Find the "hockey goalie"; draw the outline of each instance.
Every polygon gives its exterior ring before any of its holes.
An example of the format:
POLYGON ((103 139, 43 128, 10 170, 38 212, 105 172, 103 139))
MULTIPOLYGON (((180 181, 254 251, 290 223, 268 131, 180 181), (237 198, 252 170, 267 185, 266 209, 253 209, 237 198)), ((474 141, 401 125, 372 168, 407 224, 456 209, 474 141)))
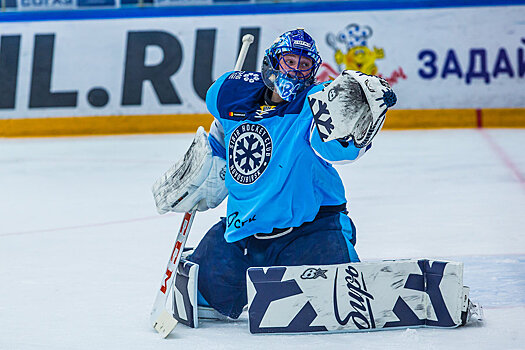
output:
MULTIPOLYGON (((238 318, 247 304, 250 329, 252 333, 329 332, 428 326, 441 327, 456 327, 474 318, 481 319, 481 309, 468 300, 468 288, 463 286, 463 267, 461 263, 423 259, 381 262, 361 262, 355 248, 357 231, 348 211, 343 182, 332 165, 356 161, 371 149, 373 140, 383 125, 388 109, 396 103, 396 95, 385 80, 356 71, 344 71, 332 81, 317 84, 315 77, 322 61, 314 40, 302 28, 283 33, 265 52, 261 72, 232 71, 224 74, 209 88, 206 98, 207 109, 215 117, 208 134, 200 127, 186 155, 154 184, 153 193, 159 214, 171 211, 192 213, 216 207, 228 196, 227 213, 204 236, 196 248, 180 261, 175 278, 173 318, 191 327, 197 327, 199 317, 238 318)), ((156 328, 163 316, 154 307, 152 322, 156 328)), ((168 267, 166 282, 176 273, 168 267)), ((183 241, 171 257, 180 255, 183 241)))

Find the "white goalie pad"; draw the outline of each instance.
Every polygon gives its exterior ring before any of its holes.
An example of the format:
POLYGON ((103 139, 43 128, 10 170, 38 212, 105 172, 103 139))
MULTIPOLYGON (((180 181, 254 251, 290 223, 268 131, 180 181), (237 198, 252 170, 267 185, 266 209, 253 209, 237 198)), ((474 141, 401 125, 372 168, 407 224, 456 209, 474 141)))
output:
POLYGON ((178 322, 191 328, 199 328, 199 320, 227 320, 228 318, 209 306, 204 306, 198 305, 198 283, 199 265, 195 263, 182 258, 177 270, 177 274, 173 286, 173 316, 178 322))
POLYGON ((453 328, 465 323, 466 302, 468 298, 468 288, 463 286, 463 264, 456 262, 412 259, 406 260, 314 266, 298 266, 249 268, 247 272, 248 308, 250 331, 254 333, 348 332, 417 327, 434 327, 453 328))
POLYGON ((152 190, 158 213, 163 214, 170 211, 179 212, 188 212, 199 202, 197 210, 202 211, 218 206, 228 194, 225 184, 226 162, 221 158, 213 155, 204 127, 200 126, 197 131, 194 140, 182 159, 175 164, 153 184, 152 190))
POLYGON ((367 75, 358 71, 345 70, 332 82, 326 86, 323 90, 308 96, 309 103, 318 132, 323 142, 331 141, 335 139, 352 140, 357 147, 361 148, 367 146, 379 131, 384 123, 387 110, 395 104, 398 99, 386 80, 375 76, 367 75))
POLYGON ((175 280, 173 287, 173 316, 178 322, 192 328, 198 328, 198 307, 197 302, 199 265, 190 261, 182 259, 177 269, 175 280))

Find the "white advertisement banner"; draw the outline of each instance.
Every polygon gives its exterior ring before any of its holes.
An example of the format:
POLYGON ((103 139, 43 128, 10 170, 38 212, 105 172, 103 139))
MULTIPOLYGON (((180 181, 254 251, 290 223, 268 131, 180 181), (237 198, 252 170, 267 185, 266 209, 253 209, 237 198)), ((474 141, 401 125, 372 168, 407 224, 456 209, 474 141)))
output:
POLYGON ((242 34, 253 33, 255 40, 248 53, 245 70, 259 70, 264 52, 282 32, 303 26, 316 40, 324 62, 317 79, 325 80, 346 68, 383 76, 390 82, 398 97, 397 109, 486 108, 525 108, 525 6, 502 6, 498 7, 307 13, 116 19, 92 19, 2 23, 0 47, 0 119, 72 116, 177 114, 207 113, 204 100, 207 89, 214 80, 233 67, 240 45, 242 34))

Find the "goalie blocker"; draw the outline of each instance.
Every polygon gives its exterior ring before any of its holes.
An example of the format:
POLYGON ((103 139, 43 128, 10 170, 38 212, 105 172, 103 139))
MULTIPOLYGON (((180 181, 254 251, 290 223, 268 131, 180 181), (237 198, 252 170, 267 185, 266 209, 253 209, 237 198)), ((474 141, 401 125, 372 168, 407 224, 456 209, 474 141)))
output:
MULTIPOLYGON (((456 261, 406 260, 314 266, 293 266, 255 267, 247 269, 249 327, 251 333, 274 333, 349 332, 424 327, 454 328, 471 321, 482 321, 482 307, 469 301, 469 288, 463 285, 463 264, 456 261)), ((181 323, 191 327, 198 327, 198 318, 221 318, 216 311, 196 306, 197 294, 198 265, 190 262, 180 262, 174 289, 174 317, 181 323)))

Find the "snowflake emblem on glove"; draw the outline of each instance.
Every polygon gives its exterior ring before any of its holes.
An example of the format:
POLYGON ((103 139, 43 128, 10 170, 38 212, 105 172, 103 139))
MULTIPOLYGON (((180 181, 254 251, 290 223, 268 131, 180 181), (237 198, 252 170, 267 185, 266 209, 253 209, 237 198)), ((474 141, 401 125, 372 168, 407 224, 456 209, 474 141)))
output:
POLYGON ((379 101, 381 100, 384 102, 379 106, 381 107, 385 105, 386 105, 387 108, 389 108, 395 105, 397 101, 397 98, 393 90, 388 90, 383 92, 383 96, 375 100, 379 101))
POLYGON ((260 79, 259 75, 255 73, 253 73, 249 72, 251 73, 246 73, 244 76, 244 81, 246 81, 250 83, 252 83, 256 81, 259 81, 260 79))

